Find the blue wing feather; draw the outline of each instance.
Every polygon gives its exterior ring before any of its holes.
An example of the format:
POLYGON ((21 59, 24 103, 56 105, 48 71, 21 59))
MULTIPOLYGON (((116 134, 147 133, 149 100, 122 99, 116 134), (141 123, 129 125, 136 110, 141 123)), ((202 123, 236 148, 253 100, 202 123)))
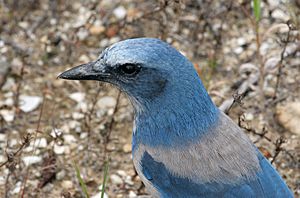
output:
POLYGON ((251 181, 245 181, 237 185, 233 185, 216 183, 197 184, 187 178, 182 178, 172 175, 164 165, 160 162, 156 162, 149 153, 145 152, 141 160, 142 172, 150 182, 158 191, 162 198, 170 198, 168 197, 177 198, 189 198, 204 197, 209 198, 218 197, 231 198, 238 197, 249 198, 253 197, 272 198, 280 197, 288 198, 293 196, 289 189, 281 178, 268 161, 259 153, 258 154, 262 170, 257 174, 257 178, 251 181))

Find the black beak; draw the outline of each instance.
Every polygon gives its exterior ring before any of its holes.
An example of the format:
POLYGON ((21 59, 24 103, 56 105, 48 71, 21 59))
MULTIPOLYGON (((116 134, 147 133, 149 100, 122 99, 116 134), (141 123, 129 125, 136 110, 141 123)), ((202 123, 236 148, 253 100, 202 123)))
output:
POLYGON ((57 78, 65 79, 70 80, 94 80, 105 81, 105 80, 109 75, 109 74, 102 71, 95 71, 93 68, 95 62, 88 62, 90 63, 80 65, 66 71, 60 74, 57 78))

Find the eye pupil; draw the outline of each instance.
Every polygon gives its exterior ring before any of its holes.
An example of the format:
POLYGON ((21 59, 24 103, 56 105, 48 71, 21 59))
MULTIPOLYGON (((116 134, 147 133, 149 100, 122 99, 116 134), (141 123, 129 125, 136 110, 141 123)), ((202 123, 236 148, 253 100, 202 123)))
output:
POLYGON ((138 73, 139 69, 139 67, 135 65, 131 64, 126 64, 121 66, 121 71, 126 74, 131 75, 138 73))

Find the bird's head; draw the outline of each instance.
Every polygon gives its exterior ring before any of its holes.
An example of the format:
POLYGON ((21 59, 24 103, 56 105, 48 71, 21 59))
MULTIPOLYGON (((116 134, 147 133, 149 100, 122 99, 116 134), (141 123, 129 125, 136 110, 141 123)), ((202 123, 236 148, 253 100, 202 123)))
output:
POLYGON ((208 97, 197 74, 194 69, 192 63, 185 58, 182 54, 166 43, 158 39, 150 38, 138 38, 136 39, 130 39, 119 42, 104 50, 95 61, 75 67, 59 75, 59 78, 74 80, 96 80, 110 83, 116 86, 127 94, 131 100, 134 106, 138 106, 145 107, 152 103, 157 103, 157 99, 164 98, 165 101, 171 101, 175 98, 192 97, 195 93, 194 88, 199 90, 203 89, 205 97, 208 97))

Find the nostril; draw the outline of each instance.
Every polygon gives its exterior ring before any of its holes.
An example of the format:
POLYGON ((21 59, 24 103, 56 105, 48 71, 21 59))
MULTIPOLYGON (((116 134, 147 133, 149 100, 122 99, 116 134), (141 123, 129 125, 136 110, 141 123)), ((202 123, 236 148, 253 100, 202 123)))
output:
POLYGON ((97 72, 105 73, 106 72, 106 68, 105 65, 102 60, 99 60, 95 62, 95 63, 92 67, 92 71, 97 72))

